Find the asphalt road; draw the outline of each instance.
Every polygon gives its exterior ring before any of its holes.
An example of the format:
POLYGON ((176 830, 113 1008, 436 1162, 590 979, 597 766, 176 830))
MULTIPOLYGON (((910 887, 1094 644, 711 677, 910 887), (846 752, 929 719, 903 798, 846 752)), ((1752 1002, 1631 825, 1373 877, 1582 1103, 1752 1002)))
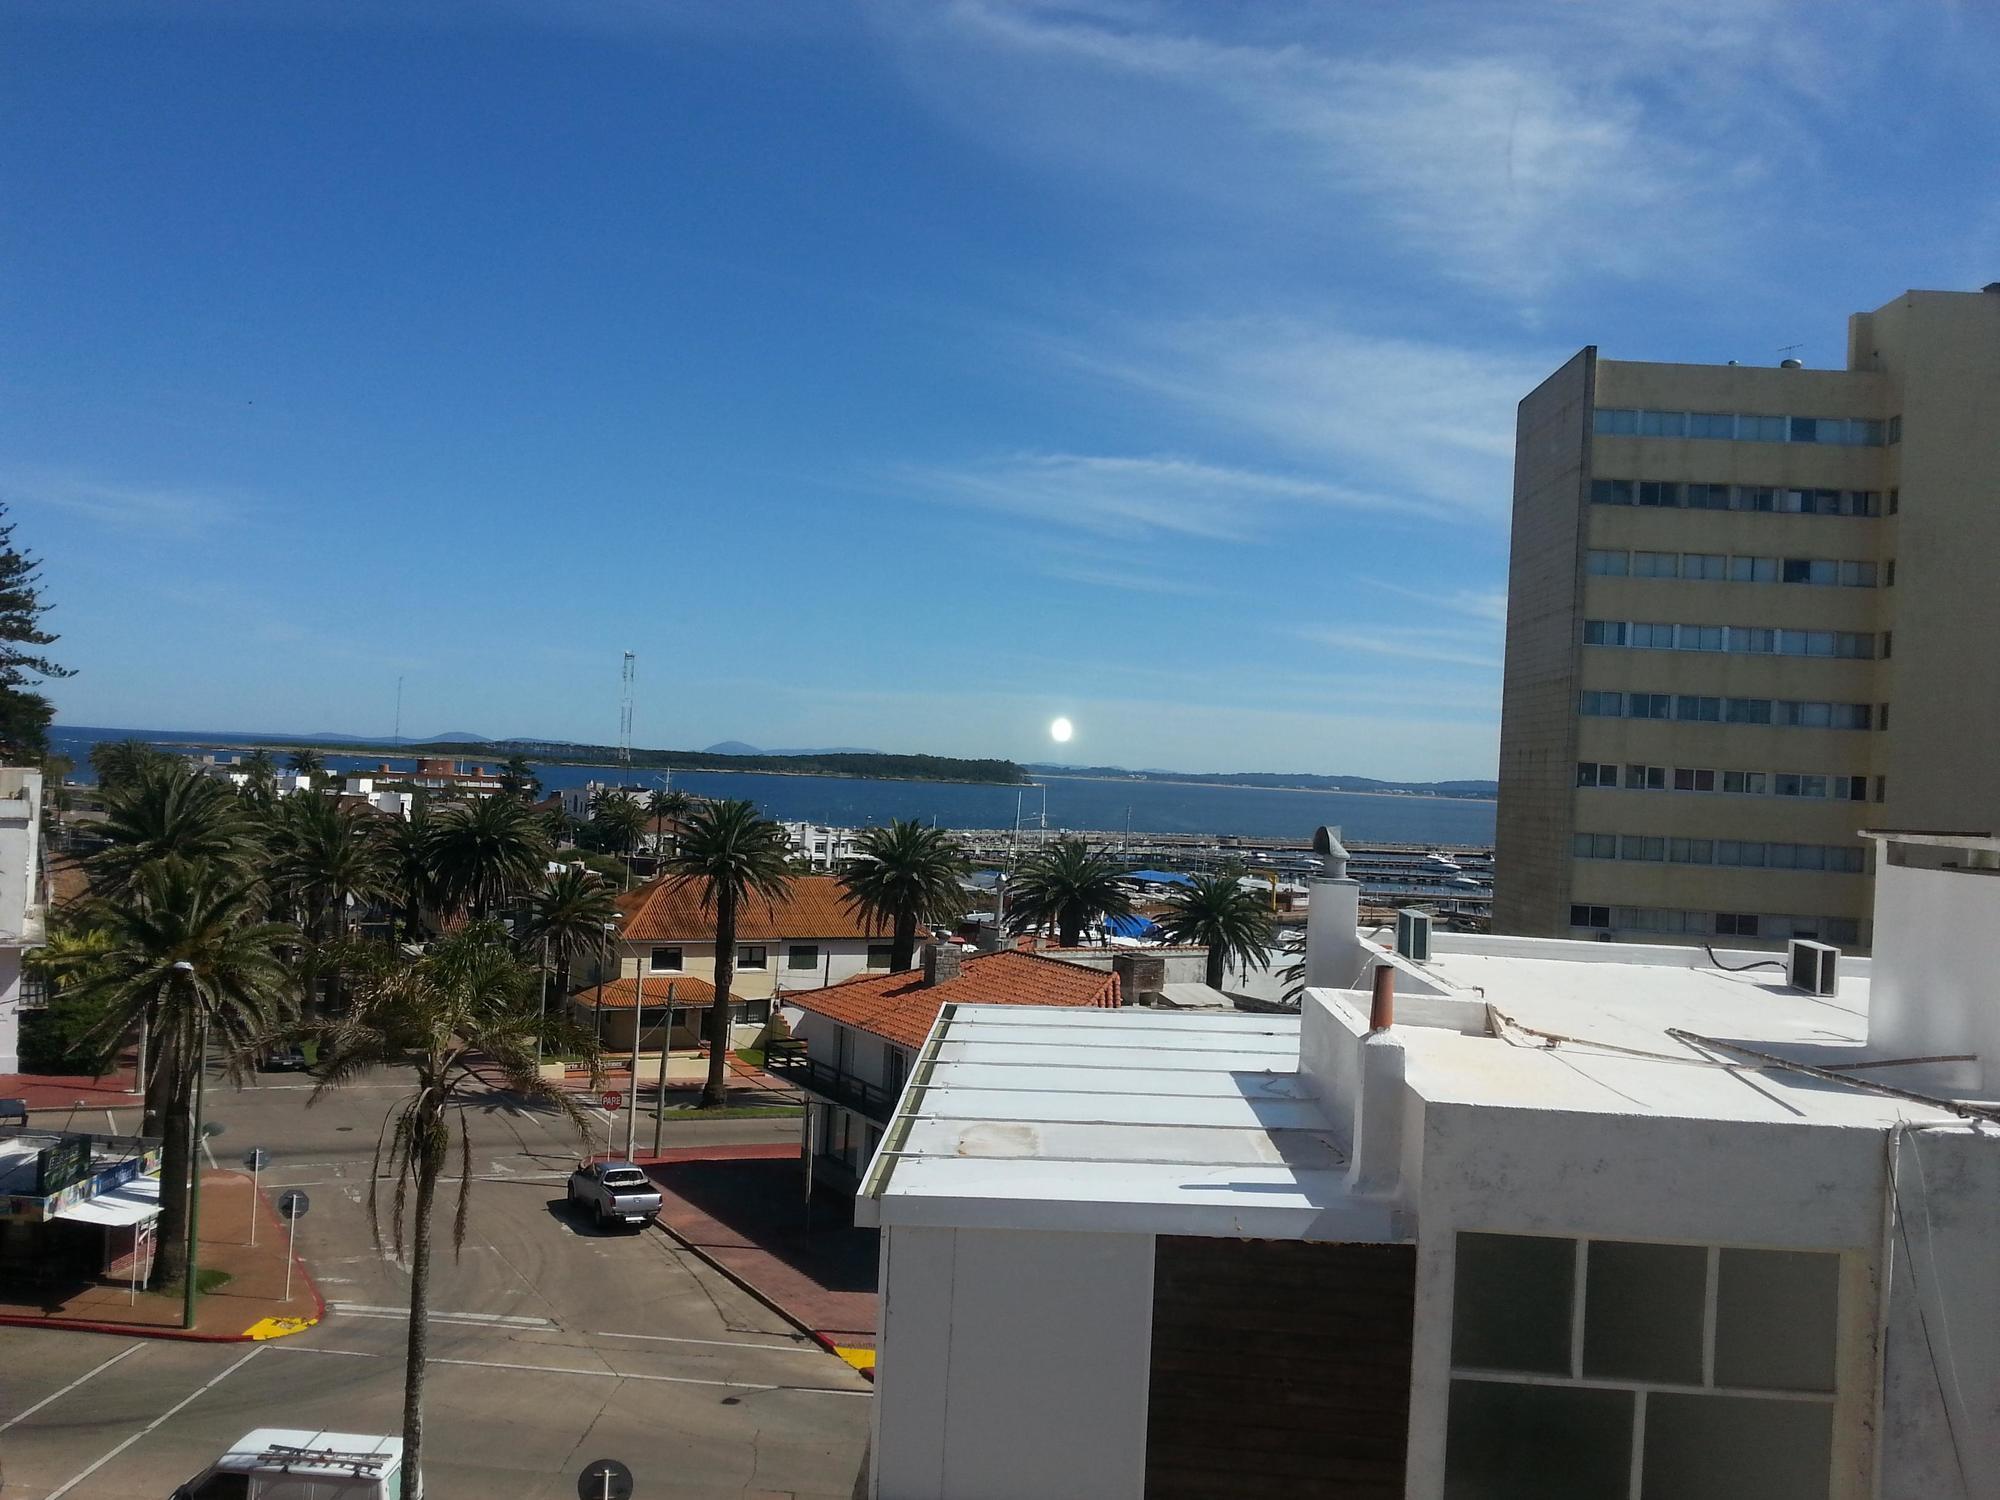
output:
MULTIPOLYGON (((635 1472, 637 1496, 708 1500, 774 1496, 851 1497, 861 1492, 870 1415, 868 1383, 654 1229, 601 1235, 563 1207, 564 1180, 580 1154, 574 1133, 545 1114, 498 1105, 475 1114, 471 1218, 460 1258, 448 1250, 457 1177, 440 1190, 426 1417, 427 1494, 434 1500, 497 1500, 574 1496, 577 1474, 591 1459, 618 1458, 635 1472)), ((372 1153, 383 1116, 402 1085, 380 1074, 306 1108, 307 1085, 274 1078, 255 1091, 211 1087, 209 1116, 225 1127, 212 1149, 232 1166, 253 1144, 272 1152, 266 1188, 304 1187, 313 1207, 300 1224, 299 1248, 330 1306, 321 1326, 273 1343, 208 1345, 13 1328, 0 1329, 0 1495, 9 1500, 162 1500, 250 1428, 270 1425, 395 1434, 400 1430, 409 1273, 372 1239, 366 1207, 372 1153)), ((668 1127, 669 1145, 796 1138, 797 1120, 689 1122, 668 1127)))

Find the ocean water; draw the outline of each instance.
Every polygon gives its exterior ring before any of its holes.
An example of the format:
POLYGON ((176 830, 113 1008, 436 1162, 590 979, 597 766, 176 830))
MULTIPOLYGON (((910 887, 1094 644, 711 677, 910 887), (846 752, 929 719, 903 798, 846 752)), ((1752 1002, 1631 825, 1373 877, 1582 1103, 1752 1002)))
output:
MULTIPOLYGON (((1049 774, 1030 787, 687 770, 673 774, 672 785, 702 797, 748 799, 770 818, 857 827, 908 817, 954 828, 1008 828, 1019 814, 1025 827, 1038 827, 1045 812, 1050 829, 1131 829, 1141 832, 1238 835, 1306 840, 1322 824, 1335 824, 1356 841, 1490 846, 1495 836, 1495 804, 1489 801, 1080 778, 1049 774)), ((77 761, 79 779, 89 779, 88 750, 101 740, 131 737, 178 746, 244 742, 253 736, 102 729, 58 725, 51 731, 52 746, 77 761)), ((650 788, 663 783, 661 772, 635 772, 622 776, 612 768, 536 764, 546 791, 581 786, 593 780, 650 788)), ((328 767, 341 772, 374 771, 384 756, 328 755, 328 767)), ((386 757, 391 769, 412 770, 414 759, 386 757)), ((492 767, 492 759, 470 761, 492 767)))

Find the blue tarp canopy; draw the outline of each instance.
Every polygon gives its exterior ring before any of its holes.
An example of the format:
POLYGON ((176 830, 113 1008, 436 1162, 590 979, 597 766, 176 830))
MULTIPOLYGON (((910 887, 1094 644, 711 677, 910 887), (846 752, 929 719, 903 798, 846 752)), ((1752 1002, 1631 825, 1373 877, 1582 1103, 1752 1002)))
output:
POLYGON ((1125 878, 1146 883, 1165 884, 1193 885, 1193 878, 1184 874, 1154 870, 1136 870, 1128 873, 1125 878))
POLYGON ((1158 925, 1149 918, 1135 915, 1131 916, 1110 916, 1105 919, 1105 928, 1108 934, 1124 938, 1147 939, 1157 937, 1160 932, 1158 925))

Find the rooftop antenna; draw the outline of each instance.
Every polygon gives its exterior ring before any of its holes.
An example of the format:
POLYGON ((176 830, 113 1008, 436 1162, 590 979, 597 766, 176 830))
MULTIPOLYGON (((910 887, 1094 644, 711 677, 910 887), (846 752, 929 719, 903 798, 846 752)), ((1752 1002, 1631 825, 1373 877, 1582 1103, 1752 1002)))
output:
POLYGON ((631 745, 634 709, 634 685, 636 654, 628 649, 623 653, 619 718, 618 765, 628 772, 631 765, 631 745))

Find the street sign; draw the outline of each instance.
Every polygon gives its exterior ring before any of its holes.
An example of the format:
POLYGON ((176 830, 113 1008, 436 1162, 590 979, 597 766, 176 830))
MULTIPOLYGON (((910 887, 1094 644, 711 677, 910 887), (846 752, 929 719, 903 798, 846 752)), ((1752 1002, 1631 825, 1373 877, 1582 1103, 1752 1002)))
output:
POLYGON ((242 1164, 254 1172, 261 1171, 262 1167, 270 1163, 270 1154, 262 1148, 254 1148, 245 1155, 242 1164))
POLYGON ((624 1103, 624 1096, 622 1092, 614 1090, 607 1090, 602 1094, 601 1103, 603 1108, 614 1113, 620 1110, 624 1103))
POLYGON ((204 1123, 201 1129, 202 1136, 206 1138, 218 1137, 224 1133, 224 1126, 217 1122, 209 1121, 204 1123))
POLYGON ((282 1216, 289 1220, 294 1220, 305 1215, 309 1211, 310 1203, 308 1194, 295 1189, 286 1191, 280 1195, 277 1201, 277 1209, 282 1216))
POLYGON ((634 1493, 634 1481, 631 1472, 623 1463, 613 1459, 599 1459, 588 1464, 579 1475, 577 1491, 580 1500, 630 1500, 634 1493))

